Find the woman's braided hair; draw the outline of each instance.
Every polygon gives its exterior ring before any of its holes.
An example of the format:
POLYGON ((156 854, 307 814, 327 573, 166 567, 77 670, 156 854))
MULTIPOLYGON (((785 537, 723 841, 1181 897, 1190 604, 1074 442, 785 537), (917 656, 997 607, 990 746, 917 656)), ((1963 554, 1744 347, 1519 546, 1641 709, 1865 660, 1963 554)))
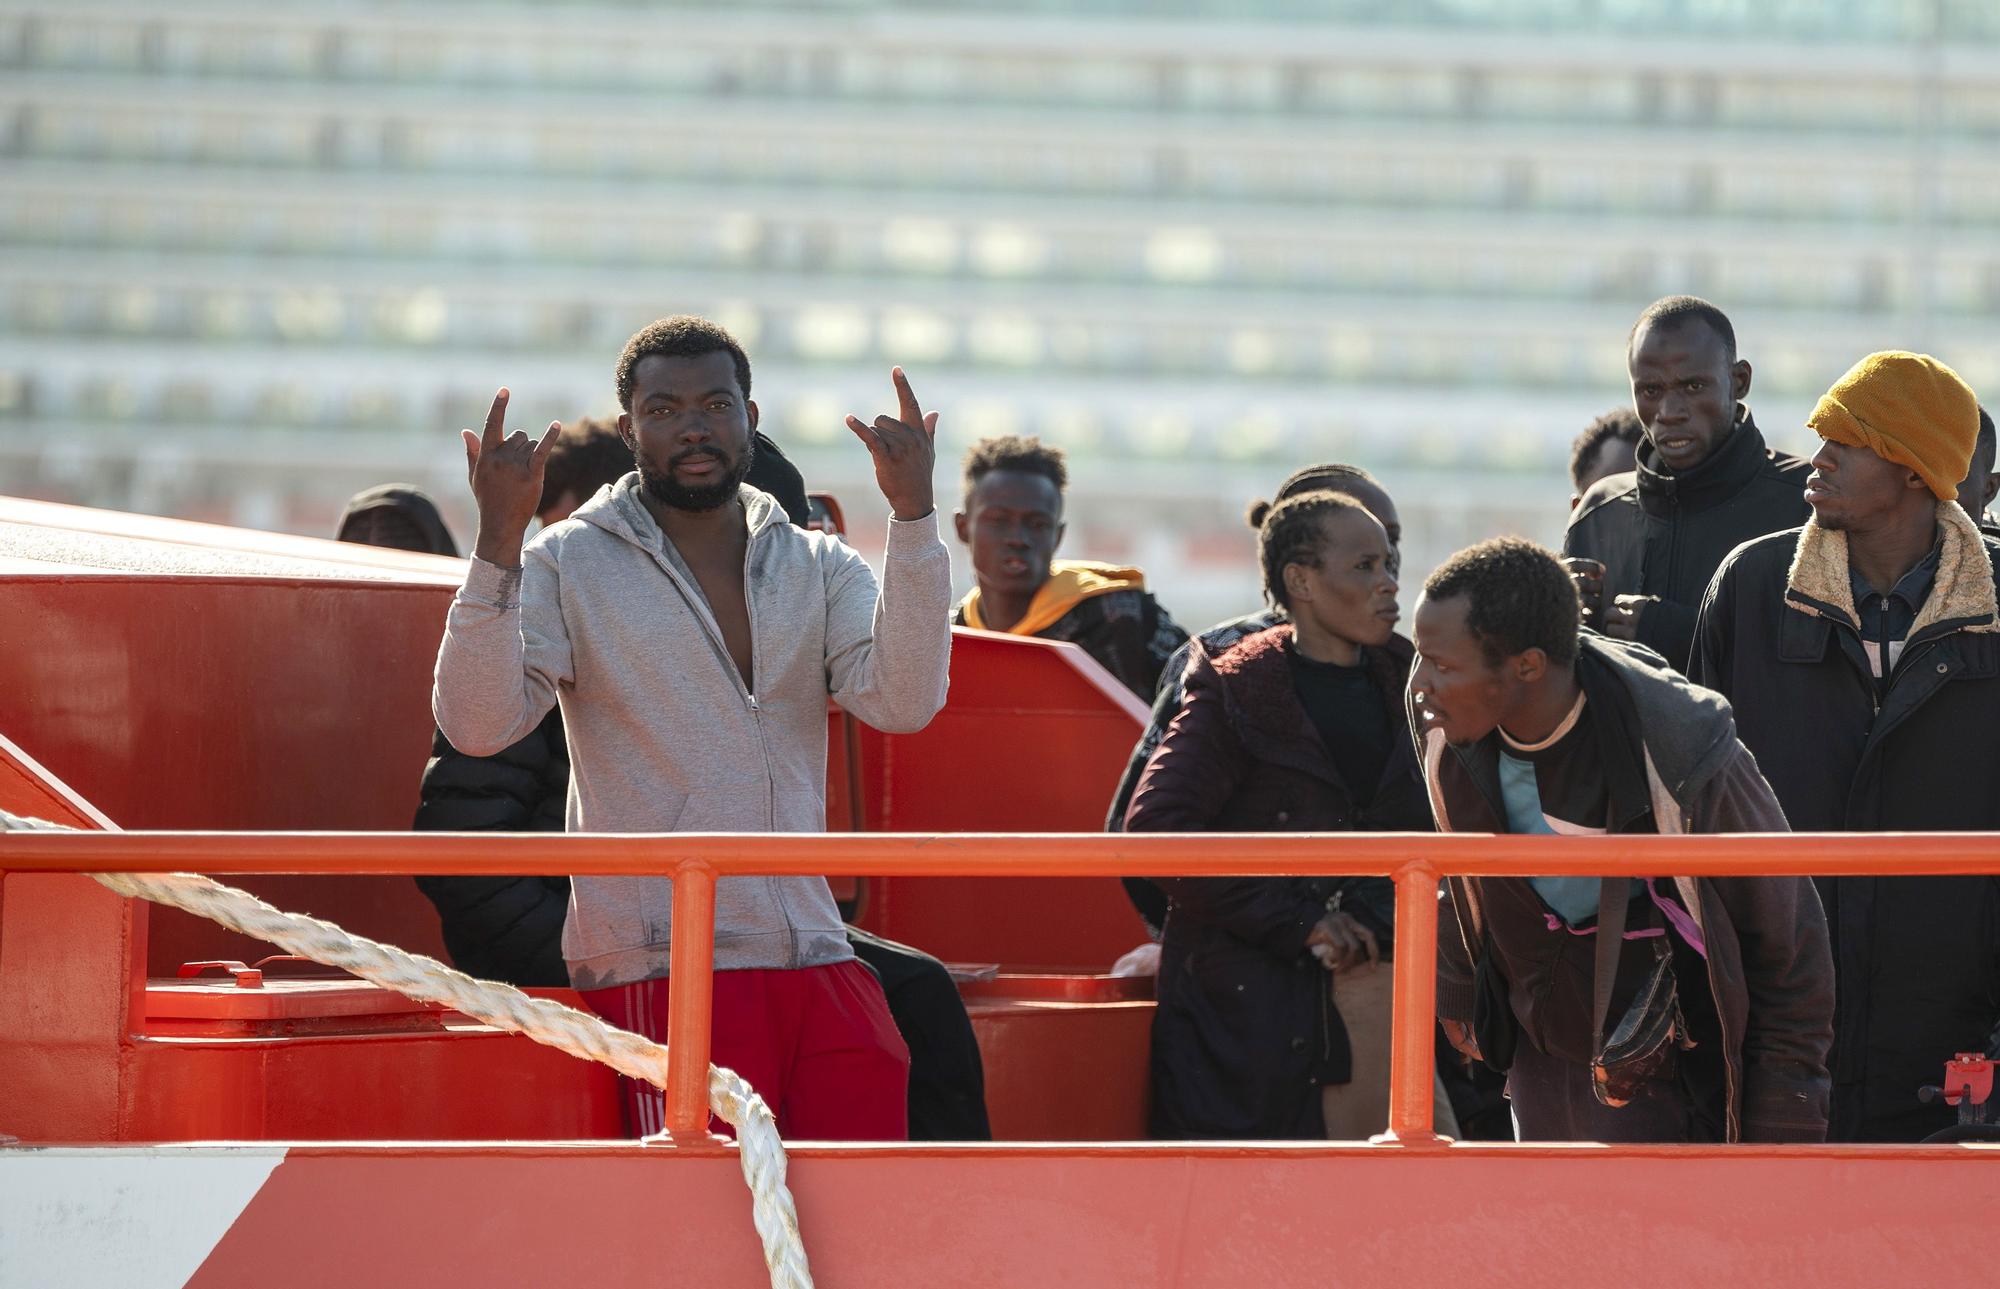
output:
POLYGON ((1341 493, 1308 490, 1267 508, 1260 531, 1259 548, 1266 600, 1276 609, 1289 611, 1289 595, 1284 584, 1284 569, 1295 563, 1315 568, 1321 564, 1319 551, 1324 535, 1324 521, 1349 510, 1367 516, 1370 512, 1355 499, 1341 493))
POLYGON ((1248 507, 1246 518, 1250 527, 1261 530, 1265 520, 1274 505, 1295 496, 1356 483, 1380 487, 1379 483, 1366 469, 1348 464, 1330 463, 1309 466, 1296 471, 1281 484, 1273 501, 1255 501, 1248 507))

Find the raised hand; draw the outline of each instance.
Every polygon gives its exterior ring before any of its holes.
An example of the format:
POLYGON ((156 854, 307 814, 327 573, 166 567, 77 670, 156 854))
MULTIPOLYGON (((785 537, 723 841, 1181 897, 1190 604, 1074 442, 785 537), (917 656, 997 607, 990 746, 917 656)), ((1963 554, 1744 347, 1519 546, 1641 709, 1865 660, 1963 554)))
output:
POLYGON ((560 422, 552 422, 538 443, 519 430, 503 436, 504 416, 511 392, 502 387, 494 398, 482 431, 460 430, 466 449, 469 480, 478 511, 478 531, 473 552, 478 558, 507 568, 520 565, 523 535, 540 502, 546 458, 561 430, 560 422))
POLYGON ((923 413, 901 367, 892 368, 892 378, 899 400, 899 416, 880 415, 870 426, 851 414, 846 419, 847 426, 869 449, 873 457, 878 487, 891 506, 895 519, 907 521, 924 517, 934 509, 933 482, 937 412, 923 413))

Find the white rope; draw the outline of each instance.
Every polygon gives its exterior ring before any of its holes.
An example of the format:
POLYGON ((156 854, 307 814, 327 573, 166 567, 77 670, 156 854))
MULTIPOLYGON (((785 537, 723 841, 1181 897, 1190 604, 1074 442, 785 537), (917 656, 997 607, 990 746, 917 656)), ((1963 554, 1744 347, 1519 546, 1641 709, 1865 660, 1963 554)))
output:
MULTIPOLYGON (((666 1088, 667 1047, 550 1000, 533 998, 512 986, 475 979, 435 960, 351 934, 329 922, 279 910, 248 893, 196 874, 90 873, 92 877, 115 892, 179 908, 325 965, 336 967, 413 999, 440 1004, 494 1027, 519 1034, 581 1058, 603 1062, 624 1075, 666 1088)), ((772 1112, 751 1085, 732 1070, 710 1065, 707 1100, 715 1114, 736 1129, 742 1170, 753 1197, 753 1216, 773 1289, 811 1289, 812 1283, 800 1236, 795 1206, 786 1183, 787 1160, 772 1112)), ((0 830, 74 831, 56 824, 0 812, 0 830)))

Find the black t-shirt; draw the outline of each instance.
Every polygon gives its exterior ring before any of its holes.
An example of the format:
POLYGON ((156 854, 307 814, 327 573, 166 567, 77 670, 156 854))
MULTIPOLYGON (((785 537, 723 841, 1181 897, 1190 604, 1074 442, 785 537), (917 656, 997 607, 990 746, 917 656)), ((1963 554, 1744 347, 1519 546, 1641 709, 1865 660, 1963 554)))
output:
POLYGON ((1549 737, 1536 744, 1519 744, 1503 730, 1499 731, 1503 787, 1509 832, 1567 835, 1594 835, 1606 832, 1609 813, 1608 787, 1597 748, 1594 713, 1580 695, 1570 713, 1549 737), (1522 770, 1523 765, 1532 769, 1533 801, 1528 796, 1528 777, 1522 770))
POLYGON ((1393 733, 1387 707, 1367 665, 1365 654, 1357 665, 1347 666, 1315 661, 1301 656, 1289 642, 1286 650, 1295 692, 1358 807, 1371 802, 1388 761, 1393 733))

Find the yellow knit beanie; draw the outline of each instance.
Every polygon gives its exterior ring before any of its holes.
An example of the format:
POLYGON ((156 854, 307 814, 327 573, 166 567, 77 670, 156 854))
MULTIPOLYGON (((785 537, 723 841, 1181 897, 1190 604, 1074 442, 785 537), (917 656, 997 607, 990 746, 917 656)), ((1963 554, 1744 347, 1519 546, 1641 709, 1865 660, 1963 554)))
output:
POLYGON ((1821 398, 1806 424, 1824 439, 1866 449, 1885 460, 1916 470, 1939 500, 1953 499, 1968 470, 1979 427, 1978 402, 1972 390, 1952 369, 1931 356, 1902 351, 1875 352, 1860 360, 1821 398))

